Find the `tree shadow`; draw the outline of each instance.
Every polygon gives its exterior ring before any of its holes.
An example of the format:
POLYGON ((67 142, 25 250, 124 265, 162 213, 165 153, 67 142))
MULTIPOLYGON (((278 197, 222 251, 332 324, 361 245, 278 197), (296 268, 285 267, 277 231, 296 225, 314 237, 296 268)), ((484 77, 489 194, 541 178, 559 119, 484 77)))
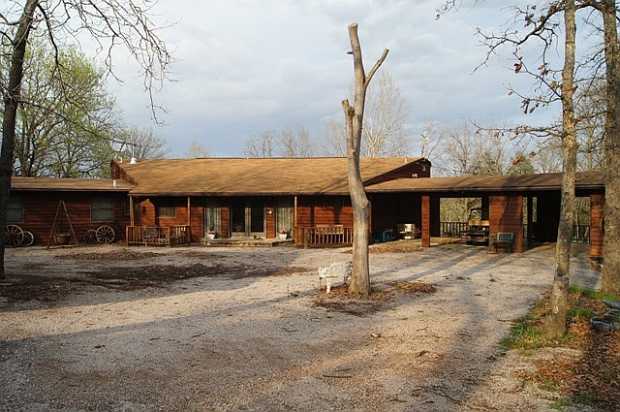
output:
MULTIPOLYGON (((126 402, 175 410, 233 409, 270 410, 292 407, 302 410, 317 410, 338 407, 349 409, 370 409, 378 402, 384 410, 450 410, 468 404, 477 386, 488 377, 497 351, 495 343, 488 341, 489 330, 499 327, 494 310, 481 302, 477 283, 447 278, 436 283, 440 300, 460 301, 462 313, 450 313, 451 307, 432 306, 433 295, 400 300, 395 310, 402 310, 409 318, 399 320, 394 313, 380 313, 364 318, 329 312, 309 306, 308 298, 317 292, 308 289, 294 296, 287 294, 248 303, 232 304, 218 310, 178 317, 27 339, 0 342, 0 358, 6 372, 0 380, 8 395, 0 404, 20 405, 19 394, 27 394, 24 402, 39 402, 52 407, 113 409, 126 402), (424 335, 415 348, 405 338, 414 336, 413 325, 426 327, 418 333, 424 335), (446 336, 436 322, 458 323, 446 336), (335 371, 352 377, 336 378, 324 376, 335 371), (28 376, 28 380, 6 381, 15 375, 28 376), (377 330, 384 332, 376 339, 370 334, 377 330)), ((461 275, 487 274, 510 261, 502 255, 489 255, 480 262, 465 269, 461 275)), ((464 259, 461 254, 412 276, 417 279, 438 270, 446 270, 464 259)), ((511 308, 523 302, 516 299, 511 308)))

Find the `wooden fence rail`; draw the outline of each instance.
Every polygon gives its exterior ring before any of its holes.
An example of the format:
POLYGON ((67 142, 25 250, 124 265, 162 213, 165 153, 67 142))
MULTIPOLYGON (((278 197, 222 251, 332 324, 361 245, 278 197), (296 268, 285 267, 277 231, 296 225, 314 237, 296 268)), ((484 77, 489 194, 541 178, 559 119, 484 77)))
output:
MULTIPOLYGON (((468 222, 442 221, 444 222, 440 222, 441 237, 461 237, 469 228, 468 222)), ((590 244, 590 225, 578 224, 573 227, 573 242, 590 244)), ((529 229, 527 224, 523 224, 523 234, 524 238, 527 238, 529 229)))
POLYGON ((187 245, 191 243, 191 233, 189 225, 178 225, 169 227, 149 226, 126 226, 126 238, 128 246, 134 245, 155 246, 168 246, 187 245))
POLYGON ((345 227, 341 225, 319 225, 311 227, 305 227, 299 228, 302 238, 304 248, 337 247, 352 246, 353 234, 353 229, 349 227, 345 227))
POLYGON ((467 222, 448 221, 440 222, 440 229, 441 237, 452 237, 457 238, 462 237, 464 233, 468 231, 469 227, 467 222))

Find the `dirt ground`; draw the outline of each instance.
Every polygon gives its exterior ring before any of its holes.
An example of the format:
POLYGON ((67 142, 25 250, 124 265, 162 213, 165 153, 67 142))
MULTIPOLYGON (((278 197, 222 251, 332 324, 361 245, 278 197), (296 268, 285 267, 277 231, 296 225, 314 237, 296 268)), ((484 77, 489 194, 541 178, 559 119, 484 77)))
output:
MULTIPOLYGON (((372 281, 379 290, 404 289, 413 293, 391 293, 388 302, 368 311, 347 311, 335 306, 318 304, 317 267, 351 258, 344 250, 303 250, 285 247, 258 249, 212 248, 130 249, 114 246, 46 250, 38 248, 8 250, 7 261, 8 281, 0 284, 0 410, 56 411, 249 410, 460 411, 551 410, 555 396, 525 384, 515 377, 515 372, 532 366, 522 354, 500 350, 498 344, 511 327, 545 291, 552 282, 553 250, 549 245, 518 255, 488 254, 484 248, 454 244, 409 253, 380 253, 371 255, 372 281)), ((574 281, 589 287, 595 286, 598 278, 582 256, 574 258, 574 281)))

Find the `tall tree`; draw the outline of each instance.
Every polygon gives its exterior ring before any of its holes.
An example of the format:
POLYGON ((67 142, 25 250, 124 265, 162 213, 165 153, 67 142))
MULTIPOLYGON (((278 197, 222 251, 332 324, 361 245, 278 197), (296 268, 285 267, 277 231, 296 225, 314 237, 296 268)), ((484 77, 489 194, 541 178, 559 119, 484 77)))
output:
POLYGON ((353 271, 349 290, 351 294, 368 298, 370 292, 369 261, 368 257, 370 204, 365 192, 360 169, 360 158, 361 142, 364 120, 364 112, 367 90, 373 77, 387 57, 389 50, 385 49, 382 55, 367 74, 364 67, 361 47, 358 35, 358 26, 355 22, 348 27, 354 66, 354 102, 352 107, 347 98, 341 102, 344 110, 347 135, 348 176, 349 190, 353 211, 353 223, 354 227, 353 240, 353 271))
POLYGON ((564 64, 562 74, 562 111, 563 129, 562 138, 563 168, 561 198, 561 208, 556 247, 555 272, 551 298, 551 316, 549 317, 548 332, 550 336, 556 338, 564 335, 566 331, 566 319, 568 307, 568 296, 571 248, 575 211, 575 180, 577 157, 577 144, 573 93, 575 88, 574 75, 575 71, 576 27, 576 9, 575 0, 565 0, 564 21, 565 30, 564 53, 564 64))
POLYGON ((153 159, 159 159, 164 157, 167 153, 166 143, 161 137, 157 136, 152 128, 122 128, 118 133, 116 140, 118 143, 118 147, 116 151, 116 156, 128 160, 134 158, 138 160, 153 159))
MULTIPOLYGON (((21 100, 22 85, 25 54, 33 31, 37 31, 43 38, 47 38, 55 53, 55 65, 60 70, 59 55, 60 41, 66 39, 78 39, 87 36, 95 40, 106 52, 105 65, 112 72, 112 58, 114 48, 119 45, 124 46, 143 70, 145 86, 149 96, 154 116, 156 109, 152 92, 157 83, 163 80, 170 58, 164 43, 158 36, 149 17, 150 0, 109 0, 102 2, 75 0, 60 0, 56 3, 39 0, 16 0, 5 5, 5 10, 0 11, 0 41, 10 49, 10 55, 6 89, 2 90, 4 103, 2 133, 2 146, 0 156, 0 229, 6 226, 6 211, 13 169, 17 113, 21 100)), ((4 277, 4 230, 0 230, 0 277, 4 277)))
POLYGON ((405 99, 401 95, 400 90, 389 72, 383 72, 369 89, 365 118, 362 135, 362 152, 365 157, 373 158, 387 155, 398 156, 405 156, 409 151, 409 145, 406 127, 408 113, 405 99))
POLYGON ((620 75, 620 51, 618 42, 617 23, 617 9, 615 0, 604 0, 600 9, 603 15, 605 43, 606 77, 606 86, 607 90, 604 155, 605 175, 605 207, 604 248, 605 252, 602 279, 602 289, 606 292, 620 295, 620 141, 620 75))
POLYGON ((274 148, 276 141, 275 132, 270 130, 269 131, 265 131, 258 136, 253 137, 247 140, 245 144, 245 147, 243 152, 245 156, 250 157, 258 158, 273 157, 275 152, 274 148))
POLYGON ((28 0, 24 5, 22 14, 18 21, 17 28, 11 41, 13 46, 11 55, 7 87, 3 100, 4 106, 2 132, 2 144, 0 154, 0 278, 5 278, 4 263, 5 228, 7 220, 7 206, 11 183, 11 178, 13 170, 13 160, 15 143, 16 121, 17 113, 20 101, 24 59, 29 35, 32 28, 33 17, 38 4, 38 0, 28 0))
POLYGON ((312 156, 314 152, 310 138, 309 131, 305 128, 301 127, 296 131, 289 129, 285 129, 281 131, 277 142, 279 154, 286 157, 308 157, 312 156))
MULTIPOLYGON (((362 157, 372 158, 384 156, 406 156, 410 151, 410 145, 407 124, 408 111, 406 101, 392 76, 387 72, 381 74, 368 90, 366 100, 360 152, 362 157)), ((346 125, 332 119, 327 125, 327 150, 329 154, 346 155, 347 138, 345 129, 346 125)))

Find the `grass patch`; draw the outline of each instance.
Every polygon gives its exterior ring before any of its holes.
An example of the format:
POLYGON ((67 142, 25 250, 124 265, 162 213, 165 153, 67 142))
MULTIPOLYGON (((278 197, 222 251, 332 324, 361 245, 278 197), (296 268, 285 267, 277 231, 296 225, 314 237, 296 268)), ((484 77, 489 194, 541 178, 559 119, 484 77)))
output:
POLYGON ((579 392, 567 397, 562 397, 553 402, 550 406, 551 409, 563 412, 567 410, 570 406, 596 406, 600 404, 601 400, 591 393, 589 392, 579 392))
POLYGON ((549 302, 549 294, 545 294, 528 313, 527 315, 517 321, 512 327, 509 335, 500 341, 500 346, 505 350, 517 349, 522 350, 538 349, 544 347, 573 346, 572 341, 581 339, 589 326, 589 322, 593 317, 601 314, 606 310, 602 300, 619 301, 618 297, 590 289, 571 286, 569 290, 569 310, 567 314, 569 325, 568 334, 559 340, 553 340, 546 337, 544 326, 544 319, 550 311, 549 302))
POLYGON ((580 319, 584 319, 589 321, 594 315, 594 311, 590 308, 580 307, 574 307, 569 310, 568 314, 568 318, 571 320, 580 319))
POLYGON ((534 349, 546 346, 550 343, 545 337, 543 330, 543 321, 544 317, 548 311, 548 304, 549 298, 547 294, 533 306, 529 313, 520 319, 511 327, 510 334, 500 341, 501 348, 505 350, 518 349, 523 350, 534 349))
POLYGON ((575 295, 581 295, 589 299, 599 301, 607 300, 610 301, 620 301, 620 297, 612 294, 603 293, 603 292, 587 288, 583 288, 576 286, 570 286, 569 293, 575 295))
POLYGON ((514 374, 523 381, 532 383, 543 390, 559 394, 560 398, 551 405, 552 410, 565 410, 569 407, 590 406, 603 411, 620 411, 620 332, 595 332, 590 325, 590 319, 595 316, 600 316, 608 310, 601 300, 617 300, 616 296, 609 295, 588 289, 571 287, 569 293, 568 332, 565 337, 559 340, 551 340, 545 337, 544 320, 550 310, 548 293, 534 306, 526 316, 514 324, 509 335, 500 344, 505 349, 527 349, 527 355, 543 355, 531 358, 535 371, 527 370, 518 371, 514 374), (557 347, 574 349, 578 351, 556 351, 538 352, 542 347, 557 347))

